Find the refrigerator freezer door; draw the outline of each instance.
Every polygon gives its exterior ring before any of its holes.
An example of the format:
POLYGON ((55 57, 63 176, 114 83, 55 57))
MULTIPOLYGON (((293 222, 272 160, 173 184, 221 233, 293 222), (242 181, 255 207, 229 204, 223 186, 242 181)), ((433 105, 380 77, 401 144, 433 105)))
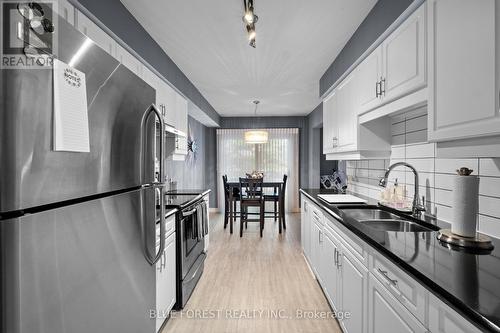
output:
MULTIPOLYGON (((141 195, 154 196, 154 187, 126 193, 0 222, 1 270, 1 284, 1 332, 17 333, 32 332, 43 333, 134 332, 155 333, 155 318, 150 318, 150 310, 155 310, 155 268, 146 261, 144 254, 144 242, 140 240, 144 229, 155 230, 154 209, 145 209, 141 195), (142 218, 142 211, 151 214, 147 219, 142 218), (153 221, 146 226, 141 221, 153 221)), ((156 236, 152 235, 149 242, 154 246, 156 236)))
MULTIPOLYGON (((58 30, 58 58, 68 64, 77 53, 81 55, 74 63, 75 68, 85 73, 86 77, 90 146, 90 153, 60 152, 53 151, 52 128, 53 106, 53 75, 51 69, 12 69, 0 71, 0 214, 112 191, 129 188, 154 181, 154 150, 142 151, 141 120, 144 113, 155 101, 155 90, 99 47, 92 43, 83 54, 78 52, 86 42, 88 38, 60 19, 58 30), (144 154, 151 154, 150 158, 143 159, 144 154), (149 161, 149 165, 143 165, 143 160, 149 161)), ((154 116, 152 113, 148 123, 149 140, 154 140, 154 116)))

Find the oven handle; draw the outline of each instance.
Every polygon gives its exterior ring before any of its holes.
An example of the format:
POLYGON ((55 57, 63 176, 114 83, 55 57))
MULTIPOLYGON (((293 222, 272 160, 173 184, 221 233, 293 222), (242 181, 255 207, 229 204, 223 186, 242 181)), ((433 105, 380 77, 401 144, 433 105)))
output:
POLYGON ((195 208, 191 210, 186 212, 183 211, 182 214, 183 218, 184 217, 190 216, 197 212, 197 208, 195 208))

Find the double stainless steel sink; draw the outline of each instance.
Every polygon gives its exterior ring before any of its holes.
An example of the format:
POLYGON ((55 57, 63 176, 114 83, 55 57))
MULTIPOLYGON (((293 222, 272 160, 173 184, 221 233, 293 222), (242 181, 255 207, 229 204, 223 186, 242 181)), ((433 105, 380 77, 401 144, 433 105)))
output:
POLYGON ((410 232, 429 232, 437 230, 439 228, 428 227, 413 221, 409 218, 400 216, 379 208, 372 208, 368 206, 365 208, 347 208, 341 209, 346 216, 358 221, 360 223, 376 230, 381 231, 410 232))

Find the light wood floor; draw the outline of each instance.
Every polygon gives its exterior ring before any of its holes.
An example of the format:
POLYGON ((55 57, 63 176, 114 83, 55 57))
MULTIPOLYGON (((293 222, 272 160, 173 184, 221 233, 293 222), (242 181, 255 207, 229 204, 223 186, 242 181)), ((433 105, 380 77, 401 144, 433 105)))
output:
POLYGON ((253 332, 341 332, 336 319, 297 319, 297 311, 331 311, 323 294, 306 263, 300 247, 300 214, 289 214, 287 222, 288 229, 282 235, 278 234, 277 223, 272 219, 266 219, 264 236, 260 239, 258 224, 249 222, 248 229, 244 231, 243 238, 239 238, 239 225, 235 226, 234 235, 229 235, 229 227, 224 231, 222 214, 212 214, 210 224, 216 223, 210 237, 210 245, 203 275, 183 312, 174 314, 169 320, 164 328, 163 333, 253 332))

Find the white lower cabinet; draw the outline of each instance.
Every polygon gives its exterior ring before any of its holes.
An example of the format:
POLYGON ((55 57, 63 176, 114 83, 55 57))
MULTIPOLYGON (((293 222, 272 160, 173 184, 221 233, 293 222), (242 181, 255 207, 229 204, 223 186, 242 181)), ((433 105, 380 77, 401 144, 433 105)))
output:
POLYGON ((323 226, 318 221, 314 221, 314 215, 311 221, 311 256, 310 260, 313 272, 314 272, 318 280, 321 284, 323 275, 322 272, 323 268, 321 264, 322 248, 323 230, 323 226))
MULTIPOLYGON (((156 264, 156 331, 159 331, 165 321, 168 317, 170 312, 175 304, 176 300, 176 247, 175 249, 176 232, 172 232, 166 239, 165 248, 160 259, 156 264)), ((167 218, 167 223, 173 220, 175 224, 175 216, 173 215, 167 218)))
POLYGON ((451 333, 472 333, 481 332, 475 326, 431 293, 422 285, 369 245, 345 228, 337 221, 323 214, 321 208, 302 194, 302 237, 304 252, 322 288, 329 303, 337 313, 343 312, 338 321, 344 333, 393 333, 416 332, 451 333), (307 251, 304 235, 307 235, 311 251, 307 251), (309 236, 305 230, 309 230, 309 236))
POLYGON ((341 276, 341 285, 340 289, 342 293, 342 305, 341 310, 349 312, 349 318, 345 317, 340 323, 345 332, 354 333, 358 332, 363 333, 367 333, 368 295, 368 271, 350 252, 345 246, 342 246, 342 251, 338 259, 341 276))
POLYGON ((327 226, 324 231, 325 233, 321 263, 323 267, 322 271, 324 276, 322 280, 324 281, 324 289, 327 297, 334 310, 338 311, 342 310, 340 302, 341 300, 341 280, 340 282, 341 272, 339 268, 338 261, 340 250, 340 241, 327 226))
POLYGON ((302 196, 301 213, 301 243, 304 254, 308 259, 310 256, 310 221, 310 202, 302 196))
POLYGON ((402 333, 427 332, 427 330, 389 291, 375 276, 369 273, 368 286, 369 284, 368 329, 368 333, 402 333))
POLYGON ((430 295, 429 300, 429 328, 431 332, 436 333, 478 333, 482 331, 480 330, 467 321, 457 313, 436 297, 434 295, 430 295))

